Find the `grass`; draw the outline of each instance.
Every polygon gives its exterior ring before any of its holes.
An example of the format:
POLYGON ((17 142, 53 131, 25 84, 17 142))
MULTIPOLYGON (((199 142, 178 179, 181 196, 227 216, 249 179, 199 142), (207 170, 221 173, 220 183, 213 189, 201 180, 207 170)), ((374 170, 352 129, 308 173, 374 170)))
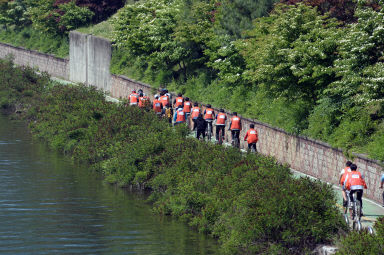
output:
POLYGON ((51 54, 57 57, 63 58, 67 58, 69 55, 69 40, 67 36, 63 36, 61 37, 44 34, 36 30, 31 27, 26 27, 21 30, 17 30, 9 29, 5 30, 4 28, 0 29, 0 42, 6 43, 15 46, 22 47, 27 49, 39 51, 44 53, 51 54))

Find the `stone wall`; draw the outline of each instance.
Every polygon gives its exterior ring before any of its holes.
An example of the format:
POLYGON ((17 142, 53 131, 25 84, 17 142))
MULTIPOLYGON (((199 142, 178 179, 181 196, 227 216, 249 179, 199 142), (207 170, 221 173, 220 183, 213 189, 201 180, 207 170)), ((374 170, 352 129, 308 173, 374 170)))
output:
MULTIPOLYGON (((340 149, 334 148, 323 142, 312 139, 302 136, 289 135, 286 131, 252 119, 242 118, 243 129, 240 134, 241 148, 247 148, 247 144, 243 139, 250 124, 254 124, 259 134, 259 141, 257 144, 257 149, 261 154, 275 157, 279 162, 289 164, 291 168, 329 183, 334 184, 338 183, 340 171, 344 168, 344 164, 348 160, 340 149)), ((361 155, 356 154, 354 161, 357 165, 359 170, 365 175, 368 187, 364 194, 364 196, 377 202, 382 203, 382 190, 379 189, 380 179, 383 169, 381 162, 369 159, 361 155)), ((126 77, 112 75, 111 90, 111 96, 118 98, 127 98, 131 91, 141 89, 149 95, 152 95, 151 99, 153 100, 153 93, 158 92, 149 85, 135 81, 126 77)), ((230 143, 231 139, 230 131, 225 130, 225 141, 230 143)), ((228 120, 232 117, 231 113, 227 112, 228 120)), ((205 104, 198 104, 205 110, 205 104)), ((216 115, 219 109, 215 109, 216 115)))
POLYGON ((12 57, 15 64, 23 66, 27 66, 31 67, 36 68, 43 72, 47 72, 53 76, 65 79, 69 79, 69 61, 66 59, 58 58, 54 56, 18 47, 15 47, 4 43, 0 43, 0 58, 12 57))
MULTIPOLYGON (((344 166, 346 159, 341 150, 332 147, 325 143, 304 137, 300 136, 290 135, 285 131, 251 119, 242 118, 243 129, 240 136, 242 140, 250 124, 254 124, 259 134, 259 141, 257 145, 257 150, 262 154, 275 157, 279 162, 288 164, 294 169, 298 171, 320 179, 329 183, 336 184, 338 181, 340 171, 344 166)), ((90 69, 89 59, 99 62, 106 61, 101 57, 93 56, 89 58, 89 54, 83 54, 86 52, 96 54, 98 50, 86 50, 89 46, 87 37, 77 33, 71 33, 72 36, 77 37, 76 44, 76 48, 71 48, 70 60, 71 68, 71 75, 69 75, 69 67, 68 60, 56 58, 52 56, 11 46, 4 44, 0 44, 0 57, 3 58, 10 54, 14 56, 16 64, 37 67, 42 71, 46 71, 52 75, 62 78, 71 78, 72 81, 78 82, 84 80, 84 72, 88 73, 90 69), (84 63, 84 56, 88 56, 84 63)), ((96 83, 100 79, 103 81, 96 86, 109 92, 112 97, 119 98, 127 98, 133 89, 137 90, 142 89, 146 94, 151 95, 157 91, 149 85, 135 81, 124 76, 110 75, 110 79, 107 83, 105 79, 109 74, 109 70, 103 74, 104 79, 97 76, 93 78, 96 83)), ((366 177, 367 184, 369 188, 365 193, 365 197, 381 203, 382 201, 381 195, 382 191, 379 189, 380 175, 382 170, 381 163, 377 161, 369 159, 361 155, 355 155, 355 161, 359 169, 366 177)), ((95 72, 104 72, 105 66, 101 68, 94 63, 90 64, 95 72)), ((102 47, 94 47, 94 49, 99 49, 108 48, 109 43, 101 42, 102 47)), ((230 133, 226 130, 225 141, 230 142, 230 133)), ((241 140, 241 147, 245 149, 246 143, 241 140)), ((85 83, 89 81, 89 75, 86 75, 85 83)), ((233 116, 227 112, 229 120, 233 116)), ((107 49, 105 57, 110 54, 107 49)))

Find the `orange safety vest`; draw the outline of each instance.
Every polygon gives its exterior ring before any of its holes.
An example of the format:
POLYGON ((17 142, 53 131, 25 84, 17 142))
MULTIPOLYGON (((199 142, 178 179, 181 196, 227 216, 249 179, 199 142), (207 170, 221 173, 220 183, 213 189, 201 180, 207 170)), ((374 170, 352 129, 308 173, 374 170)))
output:
POLYGON ((187 113, 190 113, 191 111, 191 109, 192 105, 190 101, 186 101, 185 103, 184 101, 184 106, 183 111, 187 113))
POLYGON ((177 112, 176 123, 181 122, 185 122, 185 114, 183 110, 177 110, 177 112))
POLYGON ((216 123, 216 125, 225 125, 226 120, 227 118, 225 114, 223 113, 219 113, 216 118, 217 118, 216 123))
POLYGON ((131 93, 129 97, 130 105, 137 105, 138 101, 138 94, 136 93, 131 93))
POLYGON ((181 97, 177 97, 176 100, 175 104, 175 108, 177 108, 179 106, 183 106, 184 99, 181 97))
POLYGON ((169 105, 169 97, 165 95, 163 96, 162 97, 161 95, 160 100, 164 108, 168 103, 169 105))
POLYGON ((248 144, 255 143, 258 141, 258 134, 256 130, 252 128, 248 130, 244 138, 245 139, 243 140, 248 142, 248 144))
POLYGON ((241 128, 240 117, 236 116, 235 116, 231 118, 231 125, 230 129, 233 130, 241 130, 241 128))
POLYGON ((344 169, 344 173, 340 180, 340 185, 343 186, 344 184, 345 179, 348 173, 351 172, 350 167, 345 167, 344 169))
POLYGON ((153 109, 156 113, 160 113, 162 110, 162 104, 159 100, 155 99, 153 102, 153 109))
POLYGON ((143 108, 147 106, 149 102, 149 98, 146 96, 142 96, 144 97, 140 97, 139 100, 139 107, 143 108))
POLYGON ((198 117, 200 113, 200 108, 198 107, 193 107, 192 109, 191 118, 194 119, 198 118, 198 117))
POLYGON ((363 188, 367 189, 367 186, 360 172, 356 171, 352 171, 348 173, 345 180, 345 186, 347 190, 352 190, 363 189, 363 188))
POLYGON ((214 111, 212 108, 207 108, 205 111, 204 119, 207 120, 212 120, 214 119, 213 115, 214 111))

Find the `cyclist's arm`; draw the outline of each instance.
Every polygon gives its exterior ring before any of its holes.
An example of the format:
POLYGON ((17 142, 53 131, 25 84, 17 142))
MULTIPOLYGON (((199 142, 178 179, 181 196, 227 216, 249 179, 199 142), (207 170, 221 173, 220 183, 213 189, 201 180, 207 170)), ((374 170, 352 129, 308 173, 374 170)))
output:
POLYGON ((232 122, 231 120, 230 123, 228 127, 228 130, 231 130, 232 122))
POLYGON ((247 132, 244 138, 244 141, 246 141, 248 136, 248 132, 247 132))

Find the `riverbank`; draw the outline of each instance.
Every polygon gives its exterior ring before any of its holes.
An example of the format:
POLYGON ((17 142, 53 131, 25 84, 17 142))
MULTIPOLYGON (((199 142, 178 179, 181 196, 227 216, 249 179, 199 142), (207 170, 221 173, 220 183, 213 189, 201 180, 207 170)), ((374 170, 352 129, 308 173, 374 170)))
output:
POLYGON ((150 112, 144 112, 139 109, 106 102, 103 94, 93 88, 85 87, 52 85, 47 77, 37 76, 31 69, 14 68, 11 63, 1 62, 1 100, 3 109, 17 105, 21 109, 18 113, 30 121, 30 128, 35 136, 43 139, 51 147, 71 156, 75 160, 89 163, 96 169, 103 172, 106 181, 122 186, 132 185, 151 190, 150 200, 155 212, 173 215, 185 220, 200 231, 209 233, 219 239, 225 253, 270 253, 299 254, 311 250, 319 243, 329 243, 344 226, 330 186, 304 178, 296 180, 292 177, 288 168, 277 163, 273 158, 251 155, 244 156, 235 149, 203 143, 186 137, 187 129, 180 127, 174 130, 150 112))

